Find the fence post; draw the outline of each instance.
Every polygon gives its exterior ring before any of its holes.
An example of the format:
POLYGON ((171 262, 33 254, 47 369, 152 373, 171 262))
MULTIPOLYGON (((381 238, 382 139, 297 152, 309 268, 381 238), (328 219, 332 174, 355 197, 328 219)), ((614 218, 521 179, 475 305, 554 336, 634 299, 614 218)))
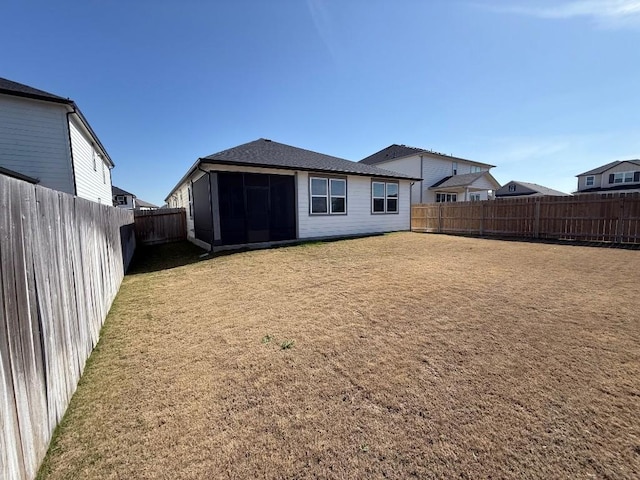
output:
POLYGON ((619 201, 619 212, 617 220, 616 229, 616 234, 615 243, 622 243, 623 232, 624 214, 624 195, 621 193, 619 201))
POLYGON ((438 233, 442 233, 442 207, 443 203, 440 203, 438 206, 438 233))
POLYGON ((484 231, 484 223, 486 204, 484 200, 481 205, 481 214, 479 230, 479 235, 483 237, 484 231))
POLYGON ((534 238, 538 240, 540 233, 540 219, 541 199, 542 197, 538 197, 535 199, 534 214, 534 238))

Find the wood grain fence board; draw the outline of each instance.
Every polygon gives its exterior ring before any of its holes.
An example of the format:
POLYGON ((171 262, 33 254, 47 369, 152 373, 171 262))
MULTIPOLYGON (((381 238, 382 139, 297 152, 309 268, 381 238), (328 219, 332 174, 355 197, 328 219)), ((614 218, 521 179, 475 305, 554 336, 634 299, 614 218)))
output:
POLYGON ((98 340, 100 328, 115 296, 135 246, 132 212, 115 209, 0 175, 0 283, 0 447, 0 478, 22 480, 34 478, 55 427, 62 417, 79 379, 87 358, 98 340))
POLYGON ((577 241, 627 243, 640 244, 640 193, 631 194, 597 194, 555 197, 533 197, 502 199, 480 202, 467 202, 412 205, 411 225, 413 231, 549 239, 577 241))
POLYGON ((135 231, 137 244, 149 245, 153 245, 178 241, 186 240, 187 236, 186 225, 186 213, 185 209, 180 208, 178 209, 163 209, 147 211, 135 211, 135 231))

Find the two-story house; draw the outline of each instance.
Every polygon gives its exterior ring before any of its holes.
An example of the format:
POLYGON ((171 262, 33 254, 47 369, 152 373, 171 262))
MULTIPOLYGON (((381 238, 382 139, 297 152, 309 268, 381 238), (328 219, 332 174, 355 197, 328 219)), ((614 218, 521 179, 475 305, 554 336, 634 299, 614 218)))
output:
POLYGON ((0 77, 0 172, 30 181, 46 187, 112 206, 111 179, 111 170, 114 164, 99 139, 74 101, 0 77))
POLYGON ((116 186, 112 186, 113 202, 113 206, 124 209, 135 210, 154 210, 159 208, 158 206, 142 200, 135 195, 116 186))
POLYGON ((360 163, 371 165, 423 179, 414 183, 411 193, 411 204, 426 203, 487 200, 493 191, 501 187, 489 170, 495 166, 484 163, 447 155, 429 150, 402 145, 394 144, 361 160, 360 163))
POLYGON ((599 167, 577 175, 578 181, 578 187, 575 194, 592 193, 635 192, 640 192, 640 159, 631 159, 633 160, 614 161, 599 167))

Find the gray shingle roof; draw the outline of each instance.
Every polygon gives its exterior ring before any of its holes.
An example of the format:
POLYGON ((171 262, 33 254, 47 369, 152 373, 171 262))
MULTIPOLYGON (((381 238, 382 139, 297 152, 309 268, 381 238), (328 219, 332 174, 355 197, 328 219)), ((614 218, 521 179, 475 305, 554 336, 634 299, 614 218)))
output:
POLYGON ((136 205, 136 208, 142 207, 145 208, 159 208, 157 205, 144 201, 140 199, 136 199, 135 201, 136 205))
POLYGON ((58 103, 73 104, 72 100, 65 98, 16 82, 4 78, 0 78, 0 93, 39 99, 58 103))
POLYGON ((640 166, 640 159, 629 159, 631 160, 614 161, 586 172, 576 175, 577 177, 581 176, 590 175, 595 175, 603 173, 612 168, 622 163, 627 162, 640 166))
POLYGON ((112 186, 112 195, 128 195, 133 197, 137 197, 135 195, 120 188, 116 186, 112 186))
POLYGON ((568 194, 563 192, 546 187, 538 184, 526 182, 514 181, 513 182, 535 191, 543 195, 554 196, 567 196, 568 194))
POLYGON ((489 173, 485 171, 481 171, 483 172, 478 172, 466 174, 456 175, 446 177, 432 185, 432 186, 428 188, 447 188, 462 187, 470 185, 475 181, 487 173, 489 173))
POLYGON ((257 140, 213 154, 203 158, 199 158, 167 196, 167 198, 195 171, 200 164, 222 164, 284 169, 357 175, 385 178, 416 180, 420 179, 396 172, 308 150, 295 147, 261 138, 257 140))
POLYGON ((432 155, 452 161, 463 161, 490 167, 494 167, 496 166, 484 163, 453 156, 444 154, 430 150, 405 145, 393 144, 359 161, 360 163, 372 165, 398 158, 419 154, 425 154, 432 155))
POLYGON ((418 180, 408 175, 331 156, 291 146, 265 139, 258 140, 210 155, 201 159, 202 163, 229 163, 237 165, 259 166, 312 171, 321 171, 362 175, 409 179, 418 180))

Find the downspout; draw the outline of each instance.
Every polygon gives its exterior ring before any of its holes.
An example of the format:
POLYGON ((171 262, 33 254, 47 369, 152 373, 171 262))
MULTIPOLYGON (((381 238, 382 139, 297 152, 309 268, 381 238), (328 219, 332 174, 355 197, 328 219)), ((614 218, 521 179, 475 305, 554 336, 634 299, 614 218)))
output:
POLYGON ((410 185, 410 214, 409 221, 410 219, 409 230, 411 233, 412 229, 412 209, 413 205, 411 200, 412 198, 412 188, 414 187, 415 183, 416 182, 411 182, 410 185))
MULTIPOLYGON (((210 172, 205 170, 200 167, 200 163, 199 162, 196 168, 208 176, 208 185, 209 201, 211 220, 211 224, 212 228, 211 231, 211 235, 210 248, 209 253, 212 253, 215 239, 214 232, 214 227, 213 208, 211 190, 211 181, 210 172)), ((195 204, 194 206, 194 231, 195 229, 195 204)), ((192 194, 193 196, 193 189, 192 194)))
POLYGON ((70 121, 70 116, 77 113, 75 105, 72 106, 72 111, 66 113, 67 124, 67 128, 69 147, 71 168, 72 174, 74 196, 77 196, 77 189, 75 169, 74 163, 72 141, 71 142, 70 121))
POLYGON ((423 202, 423 185, 424 179, 423 181, 424 176, 423 165, 423 155, 420 155, 420 179, 421 177, 420 184, 420 204, 424 203, 423 202))

